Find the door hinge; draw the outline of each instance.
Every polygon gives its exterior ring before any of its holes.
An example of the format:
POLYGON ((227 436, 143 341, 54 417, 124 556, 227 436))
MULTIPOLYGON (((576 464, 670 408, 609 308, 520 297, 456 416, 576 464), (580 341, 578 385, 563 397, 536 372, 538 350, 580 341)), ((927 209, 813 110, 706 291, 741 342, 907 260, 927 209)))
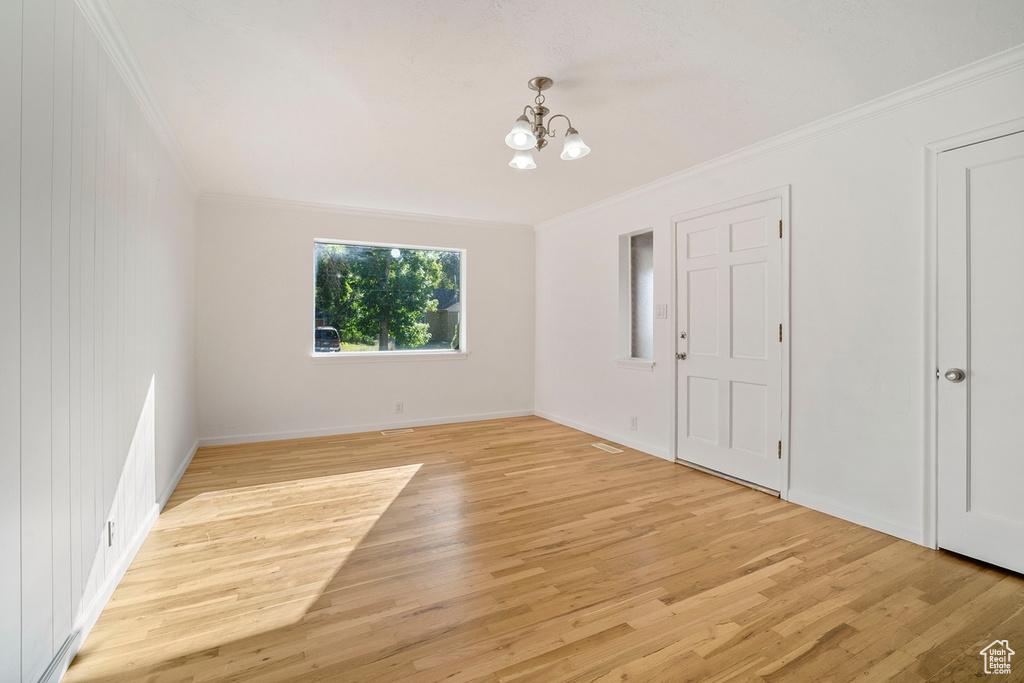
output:
POLYGON ((780 344, 783 340, 783 336, 782 325, 780 322, 779 327, 779 340, 780 344))
POLYGON ((783 223, 781 219, 779 221, 779 238, 782 238, 783 223))
POLYGON ((779 440, 778 443, 778 452, 777 450, 778 455, 778 459, 781 459, 781 451, 782 447, 781 440, 779 440))

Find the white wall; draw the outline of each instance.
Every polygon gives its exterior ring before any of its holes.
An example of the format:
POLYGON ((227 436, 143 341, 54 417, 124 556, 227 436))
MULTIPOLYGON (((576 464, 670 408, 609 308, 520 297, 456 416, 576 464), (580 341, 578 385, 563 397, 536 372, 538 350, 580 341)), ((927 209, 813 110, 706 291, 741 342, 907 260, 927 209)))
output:
POLYGON ((198 258, 198 349, 200 428, 203 444, 370 430, 383 427, 459 421, 531 413, 533 405, 534 304, 533 231, 529 228, 370 213, 358 213, 280 203, 211 198, 200 202, 198 258), (322 362, 311 358, 313 315, 313 242, 319 238, 467 249, 464 312, 469 355, 465 360, 429 360, 374 362, 322 362), (404 413, 396 416, 394 402, 404 401, 404 413))
POLYGON ((96 36, 72 0, 17 0, 0 3, 0 366, 0 631, 0 681, 37 681, 46 673, 59 674, 92 624, 155 516, 157 495, 186 460, 197 435, 194 395, 194 247, 195 205, 96 36), (114 545, 107 547, 106 521, 117 524, 114 545))
POLYGON ((672 304, 672 216, 784 185, 792 186, 791 239, 791 379, 790 500, 921 543, 925 535, 929 448, 927 388, 935 372, 928 354, 925 197, 925 147, 928 143, 1024 116, 1024 51, 1018 49, 1012 58, 991 59, 991 68, 976 68, 890 99, 891 106, 877 103, 790 136, 700 167, 650 187, 537 227, 537 413, 669 457, 674 408, 674 320, 656 320, 655 369, 649 373, 620 369, 613 363, 617 350, 617 235, 649 226, 655 229, 655 304, 672 304), (629 431, 629 415, 639 415, 639 431, 629 431))

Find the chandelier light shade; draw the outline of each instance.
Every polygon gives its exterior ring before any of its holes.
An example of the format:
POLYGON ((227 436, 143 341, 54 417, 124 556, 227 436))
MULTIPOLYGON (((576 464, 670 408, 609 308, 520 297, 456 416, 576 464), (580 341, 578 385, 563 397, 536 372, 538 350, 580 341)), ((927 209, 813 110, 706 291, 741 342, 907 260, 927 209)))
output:
POLYGON ((508 146, 515 150, 527 150, 533 148, 537 143, 537 138, 533 132, 532 126, 526 116, 522 115, 517 120, 510 133, 506 136, 505 141, 508 146))
POLYGON ((573 128, 568 117, 562 114, 556 114, 545 120, 550 111, 544 104, 545 98, 543 91, 551 87, 553 80, 546 77, 535 77, 529 81, 528 87, 537 92, 534 105, 527 105, 505 138, 505 144, 517 152, 508 166, 518 169, 533 169, 537 167, 533 159, 532 150, 542 150, 548 143, 547 138, 553 138, 555 134, 552 124, 555 119, 563 117, 566 121, 566 128, 563 150, 559 158, 565 160, 576 160, 589 154, 590 148, 584 143, 577 130, 573 128))
POLYGON ((536 168, 536 164, 533 159, 532 151, 528 150, 518 150, 515 154, 513 158, 509 163, 511 167, 524 170, 536 168))
POLYGON ((575 129, 570 126, 566 132, 563 150, 559 158, 566 160, 572 160, 580 158, 586 155, 590 152, 590 148, 585 144, 575 129))

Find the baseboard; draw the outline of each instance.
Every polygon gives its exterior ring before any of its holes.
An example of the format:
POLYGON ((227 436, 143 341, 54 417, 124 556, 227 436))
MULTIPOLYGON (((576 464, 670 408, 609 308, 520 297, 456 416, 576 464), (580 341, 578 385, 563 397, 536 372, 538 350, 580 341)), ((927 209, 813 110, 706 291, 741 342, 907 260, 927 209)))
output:
POLYGON ((162 511, 177 485, 180 481, 195 455, 200 445, 198 438, 190 450, 189 454, 175 473, 168 484, 158 497, 156 503, 162 511))
POLYGON ((851 508, 845 506, 812 494, 805 493, 791 487, 788 492, 788 500, 793 503, 804 506, 847 521, 920 545, 924 545, 923 529, 911 527, 899 522, 851 508))
POLYGON ((158 504, 154 504, 149 513, 125 550, 114 569, 107 577, 93 601, 82 614, 61 649, 51 662, 45 673, 40 679, 41 683, 58 683, 65 673, 121 580, 156 521, 161 509, 158 504))
POLYGON ((667 449, 658 448, 649 444, 640 442, 629 437, 607 431, 597 427, 579 422, 545 411, 533 411, 535 415, 553 422, 609 440, 627 447, 665 460, 672 461, 671 455, 667 449))
POLYGON ((55 683, 61 679, 66 671, 85 638, 79 639, 79 630, 73 630, 40 678, 39 682, 51 682, 55 683))
POLYGON ((243 434, 200 438, 198 442, 200 447, 238 444, 349 434, 403 428, 409 428, 466 422, 471 422, 514 417, 530 416, 535 414, 533 410, 518 410, 479 414, 462 415, 416 420, 397 421, 375 424, 350 425, 316 429, 259 433, 243 434))

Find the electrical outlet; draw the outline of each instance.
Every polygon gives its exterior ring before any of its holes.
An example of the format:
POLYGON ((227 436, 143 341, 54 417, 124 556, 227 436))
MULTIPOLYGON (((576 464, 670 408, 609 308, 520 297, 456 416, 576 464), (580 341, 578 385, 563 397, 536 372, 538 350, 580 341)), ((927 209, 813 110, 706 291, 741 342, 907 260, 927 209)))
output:
POLYGON ((113 520, 109 520, 107 525, 108 543, 108 547, 112 547, 114 542, 115 532, 115 523, 113 520))
POLYGON ((402 401, 397 401, 395 404, 395 414, 403 414, 404 410, 404 402, 402 401))
POLYGON ((634 431, 638 429, 638 420, 637 416, 631 416, 630 419, 630 429, 634 431))
POLYGON ((664 304, 656 305, 655 313, 655 317, 661 319, 668 319, 668 305, 664 304))

